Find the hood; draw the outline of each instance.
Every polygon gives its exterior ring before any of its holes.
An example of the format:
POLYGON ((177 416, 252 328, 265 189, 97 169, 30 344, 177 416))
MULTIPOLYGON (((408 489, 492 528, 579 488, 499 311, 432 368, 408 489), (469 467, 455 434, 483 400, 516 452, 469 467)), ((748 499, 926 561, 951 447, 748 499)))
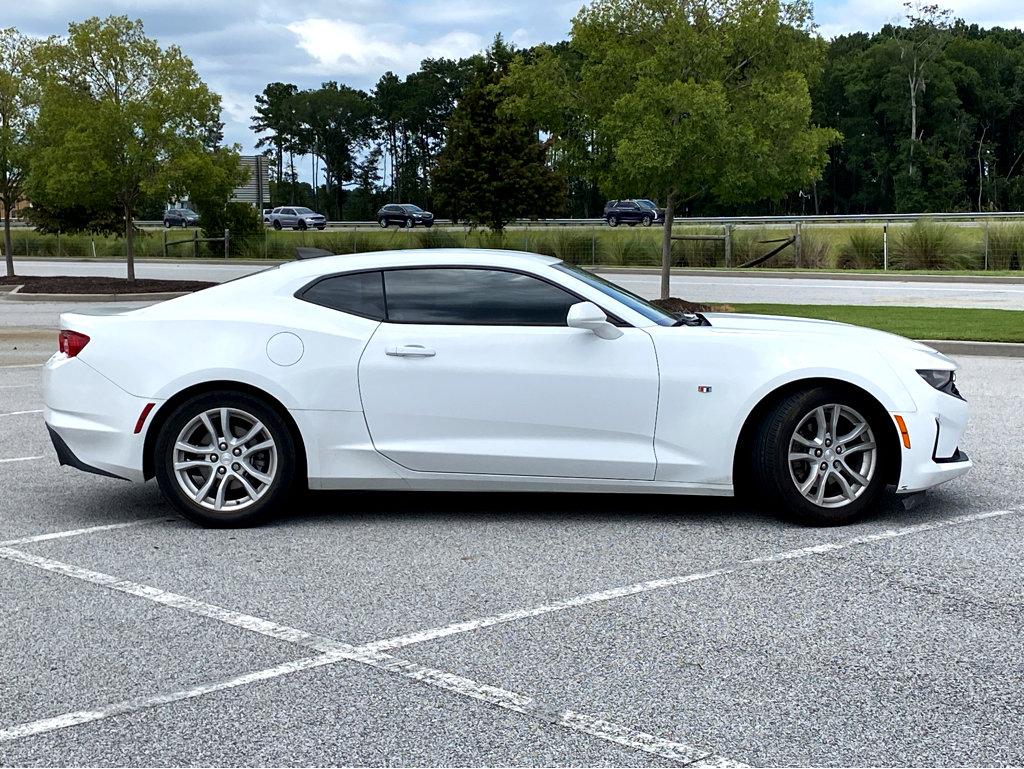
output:
POLYGON ((723 332, 767 333, 772 335, 785 334, 838 337, 877 347, 910 349, 942 355, 927 345, 895 334, 839 322, 804 318, 735 313, 705 313, 713 328, 723 332))

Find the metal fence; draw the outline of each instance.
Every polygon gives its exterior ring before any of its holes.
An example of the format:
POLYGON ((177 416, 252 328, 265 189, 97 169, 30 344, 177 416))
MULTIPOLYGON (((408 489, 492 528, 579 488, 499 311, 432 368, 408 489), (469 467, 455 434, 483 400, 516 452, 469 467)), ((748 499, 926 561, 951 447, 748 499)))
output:
MULTIPOLYGON (((998 213, 856 216, 718 217, 676 219, 673 229, 672 259, 675 266, 716 268, 750 266, 817 269, 946 270, 1021 270, 1024 259, 1024 212, 998 213)), ((439 221, 432 229, 382 229, 374 222, 332 222, 325 231, 276 231, 269 229, 245 240, 236 240, 232 252, 248 258, 293 259, 296 246, 319 247, 341 254, 402 248, 475 247, 500 248, 543 253, 585 266, 600 265, 651 267, 661 264, 661 227, 607 227, 602 220, 534 220, 513 225, 500 235, 439 221)), ((124 239, 41 233, 23 227, 13 232, 15 256, 52 257, 121 257, 124 253, 124 239)), ((142 232, 135 242, 138 257, 182 256, 225 257, 223 243, 202 243, 164 251, 165 232, 160 223, 139 222, 142 227, 153 224, 160 230, 142 232)), ((186 230, 184 237, 196 237, 186 230)))

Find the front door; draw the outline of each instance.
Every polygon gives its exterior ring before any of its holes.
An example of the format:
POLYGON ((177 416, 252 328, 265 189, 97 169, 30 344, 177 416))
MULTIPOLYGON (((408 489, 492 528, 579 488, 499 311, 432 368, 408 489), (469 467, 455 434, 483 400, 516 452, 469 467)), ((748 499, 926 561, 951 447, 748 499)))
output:
POLYGON ((569 328, 564 324, 569 307, 581 299, 536 277, 496 268, 402 268, 384 272, 388 319, 378 327, 362 355, 359 368, 360 391, 367 423, 376 450, 413 471, 531 476, 652 480, 655 472, 653 441, 658 395, 658 372, 652 338, 643 330, 625 327, 620 338, 607 341, 586 330, 569 328))

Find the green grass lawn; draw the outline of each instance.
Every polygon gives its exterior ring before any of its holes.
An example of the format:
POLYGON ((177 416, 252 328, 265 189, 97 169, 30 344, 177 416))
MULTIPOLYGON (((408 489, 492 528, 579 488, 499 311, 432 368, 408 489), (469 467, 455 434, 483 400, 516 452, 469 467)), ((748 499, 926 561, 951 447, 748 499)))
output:
POLYGON ((837 321, 881 330, 916 339, 993 341, 1002 342, 1024 342, 1024 311, 967 308, 889 307, 838 305, 734 304, 728 306, 737 312, 792 316, 837 321))

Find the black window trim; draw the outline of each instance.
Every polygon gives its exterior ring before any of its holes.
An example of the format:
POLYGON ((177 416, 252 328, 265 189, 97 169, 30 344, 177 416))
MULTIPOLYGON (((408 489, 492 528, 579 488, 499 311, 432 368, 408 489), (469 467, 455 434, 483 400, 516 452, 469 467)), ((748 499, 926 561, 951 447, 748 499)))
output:
POLYGON ((340 313, 384 323, 395 325, 465 326, 484 327, 555 328, 564 328, 568 326, 537 323, 530 324, 490 323, 437 323, 393 320, 389 318, 385 272, 433 269, 468 269, 505 272, 521 275, 535 279, 557 288, 583 302, 590 302, 600 307, 607 315, 609 322, 618 327, 633 328, 634 326, 592 299, 582 296, 578 293, 546 277, 520 269, 482 265, 438 264, 371 268, 343 271, 320 276, 299 288, 293 295, 297 299, 340 313), (339 309, 305 298, 304 294, 321 282, 339 277, 366 273, 380 273, 382 286, 385 315, 384 319, 339 309))

